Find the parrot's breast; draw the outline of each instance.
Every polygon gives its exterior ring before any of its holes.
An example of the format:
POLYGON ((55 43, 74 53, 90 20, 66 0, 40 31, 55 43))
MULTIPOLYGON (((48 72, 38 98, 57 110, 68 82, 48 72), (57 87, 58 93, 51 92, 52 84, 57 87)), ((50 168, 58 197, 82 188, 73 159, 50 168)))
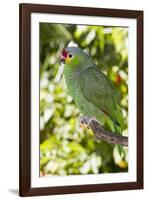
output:
POLYGON ((88 116, 97 118, 100 123, 103 124, 105 120, 105 117, 101 111, 94 105, 89 101, 85 97, 81 87, 82 73, 78 72, 72 73, 66 72, 64 73, 67 87, 68 93, 71 95, 75 102, 77 106, 81 112, 84 116, 88 116))

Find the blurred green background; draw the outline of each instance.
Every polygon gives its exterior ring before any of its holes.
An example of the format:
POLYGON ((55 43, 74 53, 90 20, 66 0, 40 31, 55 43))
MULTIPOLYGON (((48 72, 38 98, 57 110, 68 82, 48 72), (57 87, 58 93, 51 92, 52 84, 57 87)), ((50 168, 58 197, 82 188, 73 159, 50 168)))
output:
POLYGON ((112 81, 119 91, 122 97, 121 103, 123 111, 126 128, 123 134, 127 136, 128 98, 128 35, 128 29, 119 27, 88 26, 40 23, 40 175, 59 175, 82 174, 89 174, 123 172, 128 171, 128 160, 127 147, 126 150, 126 157, 122 161, 114 145, 111 145, 100 141, 96 141, 91 130, 80 127, 79 118, 80 113, 73 100, 67 93, 65 81, 63 76, 60 76, 58 58, 61 51, 69 42, 74 42, 82 49, 88 52, 94 61, 98 66, 112 81))

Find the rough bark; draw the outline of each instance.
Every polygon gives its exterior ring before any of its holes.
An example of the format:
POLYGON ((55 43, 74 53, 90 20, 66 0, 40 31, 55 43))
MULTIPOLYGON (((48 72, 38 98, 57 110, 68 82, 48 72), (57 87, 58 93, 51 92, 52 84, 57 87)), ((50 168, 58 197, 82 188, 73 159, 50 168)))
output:
POLYGON ((106 130, 101 126, 97 120, 93 118, 87 117, 86 118, 85 116, 80 118, 80 122, 83 124, 85 124, 90 128, 91 128, 93 132, 95 137, 97 140, 101 140, 111 144, 119 144, 124 146, 128 146, 128 137, 116 134, 117 133, 113 133, 106 130))

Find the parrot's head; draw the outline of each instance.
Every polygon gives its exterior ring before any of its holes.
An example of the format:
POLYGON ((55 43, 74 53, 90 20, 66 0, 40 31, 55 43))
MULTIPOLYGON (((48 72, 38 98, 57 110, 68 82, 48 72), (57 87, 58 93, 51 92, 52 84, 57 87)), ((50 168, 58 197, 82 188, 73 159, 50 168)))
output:
POLYGON ((79 48, 77 47, 67 47, 63 49, 61 53, 59 58, 60 62, 68 66, 68 67, 73 66, 71 67, 78 66, 80 67, 83 62, 83 60, 84 62, 87 56, 88 58, 88 55, 83 51, 79 48))

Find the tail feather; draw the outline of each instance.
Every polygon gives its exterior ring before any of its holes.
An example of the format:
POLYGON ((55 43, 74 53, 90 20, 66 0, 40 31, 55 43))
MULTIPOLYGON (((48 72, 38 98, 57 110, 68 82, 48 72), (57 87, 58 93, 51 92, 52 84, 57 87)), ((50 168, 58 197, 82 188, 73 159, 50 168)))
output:
MULTIPOLYGON (((122 159, 125 158, 126 154, 122 145, 117 144, 116 147, 119 154, 122 158, 122 159)), ((114 123, 113 122, 114 126, 115 133, 121 135, 122 133, 120 129, 120 127, 119 127, 114 123)))

